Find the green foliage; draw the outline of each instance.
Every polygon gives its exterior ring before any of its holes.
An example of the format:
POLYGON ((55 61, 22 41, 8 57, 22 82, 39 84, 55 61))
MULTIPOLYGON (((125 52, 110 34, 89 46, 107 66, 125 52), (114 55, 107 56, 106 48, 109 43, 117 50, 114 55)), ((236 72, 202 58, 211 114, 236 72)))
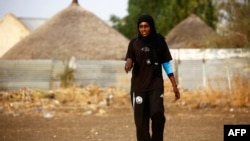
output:
POLYGON ((158 32, 165 35, 176 25, 191 14, 194 13, 207 23, 209 25, 214 28, 217 21, 217 11, 214 5, 211 0, 194 0, 190 1, 182 0, 156 0, 152 1, 144 0, 129 0, 128 5, 128 16, 122 19, 113 15, 110 20, 113 24, 114 29, 115 28, 127 37, 131 39, 137 35, 137 20, 140 15, 145 14, 150 14, 155 20, 158 32))

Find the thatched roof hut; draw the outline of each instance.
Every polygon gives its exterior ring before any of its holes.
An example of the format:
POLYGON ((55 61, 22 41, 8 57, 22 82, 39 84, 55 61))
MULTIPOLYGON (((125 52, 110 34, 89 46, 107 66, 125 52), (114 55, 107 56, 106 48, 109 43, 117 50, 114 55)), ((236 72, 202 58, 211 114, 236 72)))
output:
POLYGON ((4 59, 67 59, 73 56, 77 59, 96 60, 114 60, 123 59, 125 55, 128 43, 129 42, 127 38, 111 27, 92 13, 84 9, 78 4, 77 0, 73 0, 73 2, 67 7, 55 15, 28 36, 18 43, 1 58, 4 59))
POLYGON ((167 34, 166 39, 168 44, 170 48, 197 48, 202 47, 202 44, 205 39, 209 36, 216 33, 215 32, 215 31, 204 22, 197 16, 193 14, 190 15, 190 16, 185 19, 177 25, 167 34))
POLYGON ((19 41, 25 37, 30 34, 30 32, 28 28, 21 22, 12 14, 11 13, 7 13, 0 22, 0 57, 5 53, 19 41))

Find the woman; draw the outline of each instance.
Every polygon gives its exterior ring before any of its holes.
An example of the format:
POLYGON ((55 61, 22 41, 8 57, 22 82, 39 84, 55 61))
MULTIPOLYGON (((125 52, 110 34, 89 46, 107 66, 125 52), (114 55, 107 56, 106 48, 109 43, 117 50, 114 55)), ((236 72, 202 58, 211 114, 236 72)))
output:
POLYGON ((136 128, 137 141, 163 141, 164 123, 165 125, 164 106, 163 100, 164 94, 164 83, 162 73, 162 65, 172 84, 175 95, 175 99, 177 100, 180 98, 180 94, 175 79, 171 64, 170 62, 172 59, 170 52, 163 36, 157 33, 156 30, 153 18, 149 15, 142 15, 138 20, 137 24, 138 32, 138 37, 130 41, 127 52, 126 58, 125 70, 127 74, 132 68, 131 89, 131 100, 134 111, 134 117, 136 128), (150 135, 150 118, 151 122, 152 135, 150 135))

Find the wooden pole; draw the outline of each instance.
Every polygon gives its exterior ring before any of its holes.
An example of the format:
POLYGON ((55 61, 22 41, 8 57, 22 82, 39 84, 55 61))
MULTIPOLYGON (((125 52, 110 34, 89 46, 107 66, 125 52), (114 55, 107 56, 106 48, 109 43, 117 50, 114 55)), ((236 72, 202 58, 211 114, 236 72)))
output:
POLYGON ((227 77, 228 83, 229 93, 232 94, 232 88, 231 79, 230 66, 229 62, 229 58, 228 55, 226 59, 228 60, 226 60, 227 64, 226 67, 227 73, 227 77))
POLYGON ((78 4, 78 0, 73 0, 72 3, 73 4, 79 5, 78 4))

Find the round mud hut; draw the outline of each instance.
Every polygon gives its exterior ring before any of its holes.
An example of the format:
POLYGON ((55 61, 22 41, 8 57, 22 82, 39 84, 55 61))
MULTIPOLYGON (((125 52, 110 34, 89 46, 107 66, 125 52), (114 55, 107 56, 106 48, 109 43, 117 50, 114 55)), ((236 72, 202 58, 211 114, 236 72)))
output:
POLYGON ((175 26, 166 36, 166 40, 170 48, 201 48, 203 43, 206 39, 208 37, 211 35, 215 34, 215 31, 204 22, 197 16, 195 14, 191 14, 191 15, 175 26))
POLYGON ((34 31, 16 44, 7 52, 3 55, 1 59, 9 60, 26 59, 24 60, 35 59, 67 59, 73 56, 78 59, 91 60, 119 60, 124 58, 129 40, 124 36, 116 30, 111 27, 92 13, 86 10, 79 5, 77 0, 73 0, 73 2, 67 7, 61 11, 56 14, 50 19, 34 31))

